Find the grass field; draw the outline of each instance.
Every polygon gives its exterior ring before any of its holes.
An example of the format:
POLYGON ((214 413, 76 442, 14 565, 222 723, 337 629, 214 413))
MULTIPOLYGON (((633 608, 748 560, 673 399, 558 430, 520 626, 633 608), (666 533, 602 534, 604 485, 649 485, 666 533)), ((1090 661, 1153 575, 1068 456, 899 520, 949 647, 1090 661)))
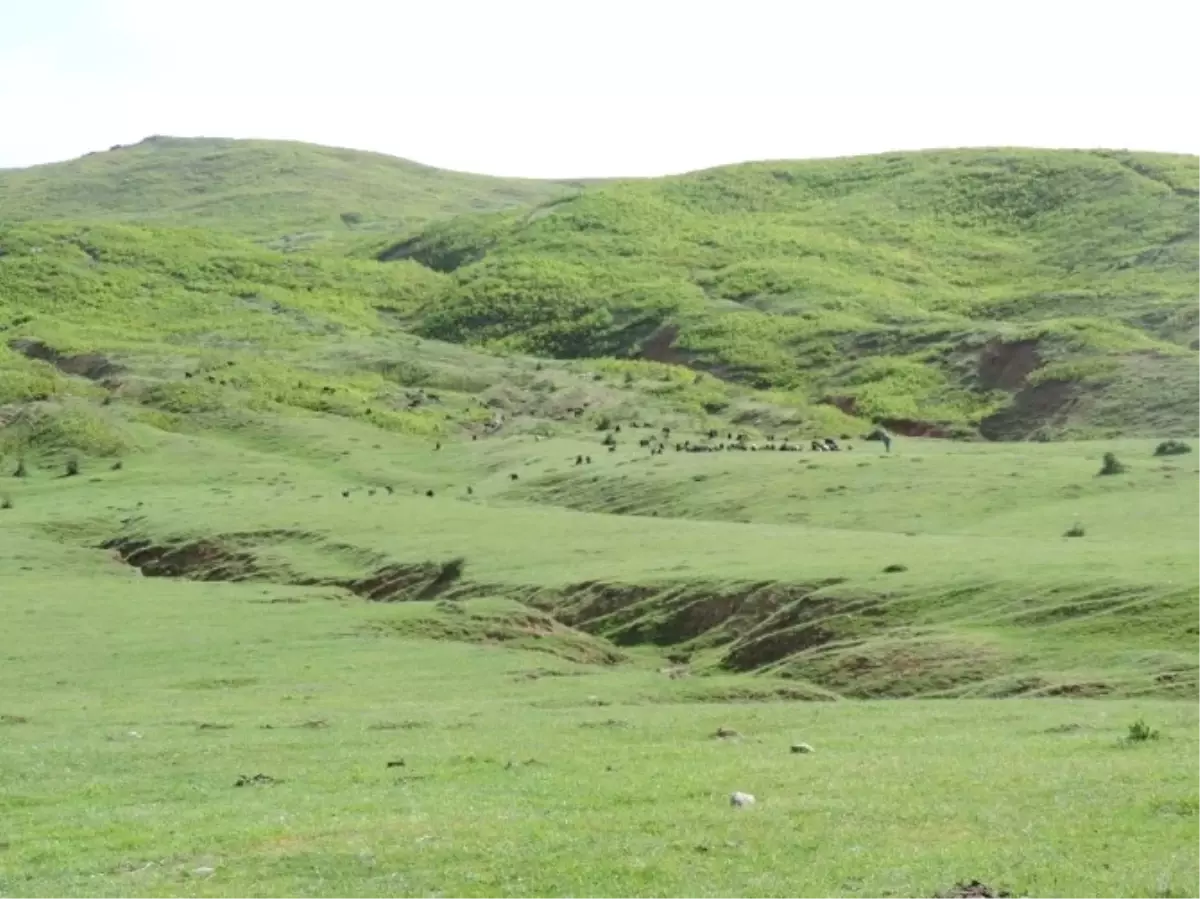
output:
MULTIPOLYGON (((269 191, 253 203, 234 191, 207 212, 175 203, 169 165, 129 208, 110 208, 80 192, 79 171, 186 156, 199 145, 166 141, 100 154, 46 179, 0 230, 0 895, 347 895, 1200 896, 1200 559, 1200 459, 1196 447, 1195 246, 1176 236, 1195 223, 1189 158, 1013 155, 1007 168, 987 154, 772 165, 502 199, 544 206, 447 220, 414 233, 400 201, 381 199, 377 231, 281 252, 274 238, 317 222, 352 191, 293 208, 269 191), (802 231, 822 246, 832 283, 809 295, 776 278, 727 331, 728 267, 788 249, 802 231), (903 210, 912 247, 884 252, 889 225, 866 210, 903 210), (889 449, 867 437, 877 419, 955 438, 897 436, 889 449), (699 306, 673 305, 684 281, 703 291, 699 306), (1103 289, 1107 268, 1132 253, 1132 270, 1103 289), (884 284, 912 262, 916 287, 884 284), (755 795, 752 807, 731 807, 734 790, 755 795), (834 347, 820 365, 809 338, 834 347), (840 452, 811 449, 832 436, 840 452)), ((476 185, 436 181, 422 219, 499 199, 476 185)))
POLYGON ((9 894, 931 895, 973 878, 1020 895, 1193 895, 1197 889, 1196 457, 1155 458, 1147 441, 985 447, 902 440, 886 455, 872 442, 841 453, 662 454, 628 444, 604 453, 597 434, 494 437, 443 445, 399 434, 364 445, 355 426, 323 430, 325 460, 294 438, 271 449, 265 420, 256 438, 237 431, 163 435, 121 461, 84 460, 80 475, 61 478, 52 453, 12 482, 0 521, 7 644, 2 678, 6 822, 2 888, 9 894), (595 479, 647 504, 621 515, 571 509, 595 502, 595 479), (466 558, 461 577, 428 595, 433 574, 452 557, 466 558), (1096 476, 1106 449, 1130 466, 1124 475, 1096 476), (1141 718, 1161 735, 1131 744, 1127 729, 1141 718), (757 796, 753 809, 729 808, 733 789, 757 796), (234 786, 239 777, 262 773, 279 782, 234 786), (788 521, 788 504, 817 521, 788 521), (794 741, 812 743, 813 755, 791 753, 794 741), (1086 536, 1062 536, 1078 520, 1086 536))

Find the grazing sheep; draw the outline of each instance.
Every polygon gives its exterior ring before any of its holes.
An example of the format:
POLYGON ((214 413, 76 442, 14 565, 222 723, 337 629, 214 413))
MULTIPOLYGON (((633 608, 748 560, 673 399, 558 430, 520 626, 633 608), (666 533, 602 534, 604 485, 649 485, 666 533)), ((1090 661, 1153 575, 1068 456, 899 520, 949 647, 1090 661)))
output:
POLYGON ((583 464, 583 456, 578 454, 575 460, 575 465, 578 466, 583 464))
POLYGON ((730 803, 732 807, 739 808, 749 807, 755 804, 756 800, 754 795, 738 791, 734 791, 730 796, 730 803))
POLYGON ((589 455, 584 457, 585 459, 585 464, 592 464, 592 457, 589 455))

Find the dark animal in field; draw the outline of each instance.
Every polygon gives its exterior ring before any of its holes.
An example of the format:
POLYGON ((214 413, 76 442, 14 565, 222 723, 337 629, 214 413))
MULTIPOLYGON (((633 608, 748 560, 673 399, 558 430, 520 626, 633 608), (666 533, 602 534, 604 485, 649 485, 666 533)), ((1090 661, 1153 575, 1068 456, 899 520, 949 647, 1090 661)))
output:
POLYGON ((348 490, 343 490, 341 495, 345 498, 349 498, 351 490, 346 489, 348 490))
POLYGON ((428 497, 434 497, 434 490, 430 489, 426 491, 425 495, 428 497))
POLYGON ((519 479, 519 474, 514 472, 510 474, 510 480, 515 481, 519 479))
POLYGON ((589 456, 585 456, 585 463, 588 464, 592 464, 592 458, 589 454, 589 456))
POLYGON ((821 442, 815 439, 811 441, 811 449, 814 451, 825 451, 826 449, 825 445, 821 442))
POLYGON ((583 457, 582 455, 578 455, 575 461, 575 465, 578 466, 583 464, 583 457))

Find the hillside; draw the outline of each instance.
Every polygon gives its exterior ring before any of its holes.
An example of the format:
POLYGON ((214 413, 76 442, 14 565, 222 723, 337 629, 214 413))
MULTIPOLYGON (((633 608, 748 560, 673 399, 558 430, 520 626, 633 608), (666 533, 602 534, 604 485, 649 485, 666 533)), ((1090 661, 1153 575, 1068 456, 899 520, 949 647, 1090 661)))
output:
POLYGON ((996 150, 913 153, 839 160, 747 164, 676 177, 604 185, 528 212, 453 218, 381 251, 379 259, 412 259, 451 277, 446 292, 432 295, 411 323, 422 333, 445 340, 490 343, 558 357, 629 355, 684 364, 755 385, 796 391, 907 433, 981 432, 992 438, 1133 433, 1193 433, 1197 428, 1197 158, 1100 152, 996 150))
POLYGON ((290 247, 352 241, 362 233, 401 231, 459 213, 523 206, 571 194, 578 187, 562 182, 496 178, 448 171, 381 154, 280 141, 155 137, 69 161, 16 170, 0 170, 0 221, 99 219, 176 226, 215 228, 290 247))

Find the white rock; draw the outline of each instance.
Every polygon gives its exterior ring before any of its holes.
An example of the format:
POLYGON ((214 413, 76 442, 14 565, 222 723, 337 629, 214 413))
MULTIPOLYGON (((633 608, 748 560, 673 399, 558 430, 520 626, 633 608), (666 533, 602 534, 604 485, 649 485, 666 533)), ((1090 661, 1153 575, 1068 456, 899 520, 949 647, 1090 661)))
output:
POLYGON ((215 868, 206 866, 195 868, 192 873, 197 876, 210 876, 215 872, 215 868))
POLYGON ((755 804, 756 800, 754 796, 747 793, 734 791, 730 796, 730 804, 734 807, 747 807, 755 804))

